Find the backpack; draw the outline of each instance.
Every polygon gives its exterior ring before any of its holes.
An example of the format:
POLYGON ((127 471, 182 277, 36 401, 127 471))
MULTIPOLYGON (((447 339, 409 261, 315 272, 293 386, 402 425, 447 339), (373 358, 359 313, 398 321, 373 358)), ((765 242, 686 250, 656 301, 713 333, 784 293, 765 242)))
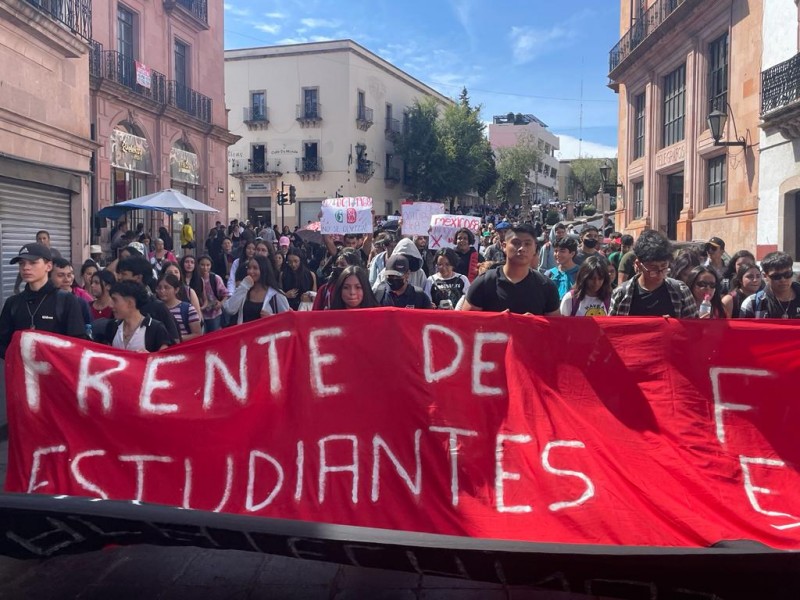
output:
POLYGON ((184 327, 187 332, 190 332, 189 325, 189 310, 190 306, 189 302, 182 301, 179 305, 180 312, 184 327))

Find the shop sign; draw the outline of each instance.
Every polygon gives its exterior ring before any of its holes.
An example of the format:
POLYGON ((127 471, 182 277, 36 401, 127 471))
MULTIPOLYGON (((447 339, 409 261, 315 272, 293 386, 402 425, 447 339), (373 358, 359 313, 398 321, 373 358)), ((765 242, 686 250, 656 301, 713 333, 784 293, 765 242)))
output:
POLYGON ((245 191, 261 191, 270 192, 272 187, 271 182, 249 182, 245 184, 245 191))
POLYGON ((178 181, 194 185, 200 185, 199 159, 196 154, 183 150, 172 148, 170 152, 169 162, 170 166, 170 173, 172 181, 178 181))
POLYGON ((110 137, 111 149, 111 163, 113 167, 136 172, 149 173, 150 155, 149 142, 145 139, 123 131, 115 129, 111 133, 110 137))

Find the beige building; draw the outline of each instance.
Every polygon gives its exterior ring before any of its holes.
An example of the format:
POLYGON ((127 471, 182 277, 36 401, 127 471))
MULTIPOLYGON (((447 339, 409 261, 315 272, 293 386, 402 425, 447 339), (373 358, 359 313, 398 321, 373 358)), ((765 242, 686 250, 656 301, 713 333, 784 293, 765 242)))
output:
POLYGON ((621 190, 616 222, 629 233, 653 227, 678 240, 707 239, 714 235, 724 239, 729 253, 743 248, 756 252, 756 229, 759 201, 759 125, 762 31, 762 0, 621 0, 621 41, 611 50, 609 79, 619 95, 619 167, 621 190), (719 142, 743 141, 742 145, 716 145, 707 118, 713 113, 727 116, 719 142))
POLYGON ((34 241, 38 229, 50 230, 52 244, 64 257, 80 259, 87 249, 90 214, 90 160, 96 145, 90 140, 89 88, 88 58, 91 35, 91 3, 84 0, 48 0, 33 2, 22 0, 0 0, 0 305, 12 292, 18 270, 8 263, 23 244, 34 241))
POLYGON ((337 195, 373 197, 376 215, 392 214, 406 195, 402 185, 403 165, 395 153, 393 141, 402 130, 405 111, 419 98, 430 96, 445 104, 452 101, 351 40, 336 41, 225 51, 225 86, 231 132, 242 137, 229 151, 230 216, 292 227, 316 220, 323 199, 337 195), (282 182, 287 195, 291 185, 295 188, 296 203, 279 206, 276 201, 282 182))

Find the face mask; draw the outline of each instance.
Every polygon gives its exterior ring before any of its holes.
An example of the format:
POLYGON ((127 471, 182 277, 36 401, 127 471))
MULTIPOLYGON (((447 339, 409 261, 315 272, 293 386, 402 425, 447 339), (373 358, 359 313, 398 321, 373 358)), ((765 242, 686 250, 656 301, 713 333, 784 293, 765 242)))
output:
POLYGON ((331 272, 331 281, 337 281, 344 269, 343 267, 333 267, 333 268, 331 272))
POLYGON ((597 239, 585 238, 583 242, 583 246, 586 248, 592 248, 596 247, 597 243, 597 239))
POLYGON ((405 283, 403 278, 387 278, 387 284, 389 288, 393 291, 397 291, 401 289, 405 283))

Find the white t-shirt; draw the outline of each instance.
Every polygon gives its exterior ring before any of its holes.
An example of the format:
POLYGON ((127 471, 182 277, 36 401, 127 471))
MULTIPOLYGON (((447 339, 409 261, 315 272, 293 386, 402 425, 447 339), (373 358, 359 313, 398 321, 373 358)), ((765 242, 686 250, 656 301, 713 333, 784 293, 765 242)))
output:
POLYGON ((115 336, 112 342, 112 347, 137 352, 146 352, 145 337, 146 328, 140 325, 133 334, 127 345, 125 345, 123 336, 124 324, 120 323, 115 336))
MULTIPOLYGON (((608 312, 605 303, 600 299, 596 297, 585 296, 581 301, 574 316, 587 316, 591 317, 602 316, 607 316, 608 312)), ((573 301, 572 296, 572 291, 568 291, 561 300, 560 311, 562 316, 572 316, 573 301)))

